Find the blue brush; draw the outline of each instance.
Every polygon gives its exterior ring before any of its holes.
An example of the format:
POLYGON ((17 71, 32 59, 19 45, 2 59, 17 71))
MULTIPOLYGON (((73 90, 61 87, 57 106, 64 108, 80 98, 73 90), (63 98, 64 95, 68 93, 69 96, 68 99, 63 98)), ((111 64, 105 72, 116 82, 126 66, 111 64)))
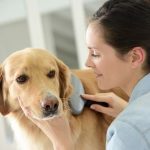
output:
POLYGON ((101 105, 105 107, 108 107, 108 104, 104 102, 98 102, 94 101, 86 100, 81 97, 81 95, 85 93, 84 90, 83 86, 80 80, 74 75, 72 75, 71 82, 73 86, 73 92, 69 100, 69 104, 71 108, 72 114, 77 115, 78 115, 83 111, 84 107, 89 107, 93 104, 97 104, 101 105))

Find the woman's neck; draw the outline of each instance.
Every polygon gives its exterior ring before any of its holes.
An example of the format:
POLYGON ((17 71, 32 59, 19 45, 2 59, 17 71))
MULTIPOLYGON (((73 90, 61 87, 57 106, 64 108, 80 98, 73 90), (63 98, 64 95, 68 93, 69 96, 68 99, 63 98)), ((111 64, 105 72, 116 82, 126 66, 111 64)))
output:
POLYGON ((134 88, 139 81, 140 80, 148 73, 143 71, 140 73, 139 72, 132 75, 130 79, 128 84, 122 87, 122 89, 126 92, 129 97, 130 97, 134 88))

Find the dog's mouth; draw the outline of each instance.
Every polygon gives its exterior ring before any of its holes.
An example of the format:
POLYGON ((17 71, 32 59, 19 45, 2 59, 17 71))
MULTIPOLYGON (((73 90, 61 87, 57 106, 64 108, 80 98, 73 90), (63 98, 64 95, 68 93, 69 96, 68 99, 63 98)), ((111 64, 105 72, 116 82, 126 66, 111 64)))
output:
POLYGON ((47 120, 52 119, 59 116, 60 115, 58 110, 54 111, 48 111, 44 112, 46 111, 41 111, 40 115, 39 113, 38 115, 31 111, 30 112, 31 117, 38 120, 47 120))
POLYGON ((59 109, 58 105, 55 105, 52 107, 48 105, 43 108, 42 106, 40 107, 38 107, 40 109, 36 109, 38 108, 36 107, 26 106, 22 108, 24 112, 26 117, 30 117, 38 120, 48 120, 59 116, 61 111, 60 112, 60 107, 59 109))
POLYGON ((50 114, 46 116, 45 115, 41 116, 32 115, 33 118, 39 120, 47 120, 52 119, 59 116, 58 113, 53 114, 52 112, 51 114, 50 114))

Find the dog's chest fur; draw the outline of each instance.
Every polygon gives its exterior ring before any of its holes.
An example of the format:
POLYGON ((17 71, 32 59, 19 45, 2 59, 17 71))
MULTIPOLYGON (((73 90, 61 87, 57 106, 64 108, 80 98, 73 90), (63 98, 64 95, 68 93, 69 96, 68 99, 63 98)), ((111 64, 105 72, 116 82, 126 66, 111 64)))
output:
MULTIPOLYGON (((99 121, 101 120, 102 122, 101 118, 97 118, 94 113, 92 113, 88 111, 84 111, 84 112, 85 113, 78 118, 74 118, 73 116, 73 120, 71 120, 73 124, 74 131, 76 138, 74 141, 75 143, 75 150, 104 150, 104 144, 103 146, 104 141, 103 137, 105 136, 102 134, 106 132, 104 126, 99 126, 99 121), (92 123, 93 118, 92 120, 93 116, 94 118, 96 117, 97 119, 93 122, 92 123), (88 116, 88 118, 86 117, 84 116, 88 116), (84 121, 84 125, 83 123, 84 121)), ((23 115, 22 119, 19 119, 16 117, 17 115, 10 114, 8 117, 9 120, 11 125, 14 132, 15 137, 18 149, 19 150, 54 150, 51 142, 43 132, 29 120, 24 116, 23 115)))
POLYGON ((9 118, 9 119, 12 129, 14 133, 15 138, 17 147, 18 150, 53 150, 53 147, 51 142, 45 134, 43 134, 41 130, 37 127, 30 121, 24 116, 23 117, 25 118, 22 118, 23 122, 19 121, 18 120, 15 115, 10 117, 9 118))

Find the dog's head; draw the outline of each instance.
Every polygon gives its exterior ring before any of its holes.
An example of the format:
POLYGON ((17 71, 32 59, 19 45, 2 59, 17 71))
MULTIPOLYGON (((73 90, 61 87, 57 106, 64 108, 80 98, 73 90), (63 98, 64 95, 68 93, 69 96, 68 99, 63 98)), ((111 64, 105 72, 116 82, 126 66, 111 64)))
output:
POLYGON ((39 49, 28 48, 14 53, 7 58, 0 67, 0 112, 4 115, 8 114, 8 113, 17 111, 21 109, 19 104, 18 99, 20 99, 25 107, 29 109, 34 117, 40 119, 45 119, 54 116, 59 115, 63 111, 65 102, 71 93, 70 74, 68 67, 54 56, 45 50, 39 49))

